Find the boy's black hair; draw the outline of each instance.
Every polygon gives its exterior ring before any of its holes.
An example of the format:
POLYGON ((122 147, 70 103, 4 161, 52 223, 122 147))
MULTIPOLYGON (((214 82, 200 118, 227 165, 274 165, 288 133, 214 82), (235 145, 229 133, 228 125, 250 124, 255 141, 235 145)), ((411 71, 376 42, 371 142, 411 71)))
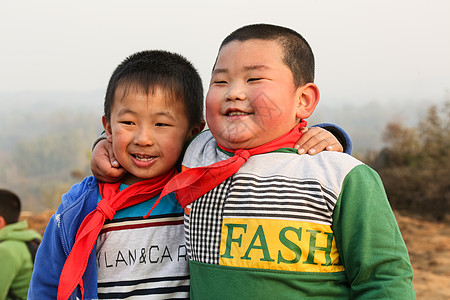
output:
POLYGON ((293 30, 285 27, 268 24, 253 24, 251 25, 247 25, 236 30, 226 37, 223 41, 219 49, 219 53, 221 48, 232 41, 246 41, 252 39, 270 40, 277 41, 282 47, 284 56, 283 61, 289 68, 293 75, 295 86, 301 86, 307 83, 314 83, 315 65, 314 56, 311 47, 307 42, 300 34, 293 30))
POLYGON ((104 113, 107 120, 110 120, 112 106, 115 100, 116 92, 119 87, 124 89, 123 97, 132 89, 136 89, 147 94, 153 93, 155 89, 160 88, 162 92, 167 94, 168 99, 182 102, 184 106, 191 127, 200 124, 203 119, 203 86, 200 76, 194 66, 185 58, 178 54, 160 50, 148 50, 135 53, 126 58, 114 71, 109 81, 105 97, 104 108, 104 113))
POLYGON ((17 222, 19 218, 21 210, 21 203, 19 197, 11 191, 3 189, 0 189, 0 215, 4 218, 7 225, 17 222))

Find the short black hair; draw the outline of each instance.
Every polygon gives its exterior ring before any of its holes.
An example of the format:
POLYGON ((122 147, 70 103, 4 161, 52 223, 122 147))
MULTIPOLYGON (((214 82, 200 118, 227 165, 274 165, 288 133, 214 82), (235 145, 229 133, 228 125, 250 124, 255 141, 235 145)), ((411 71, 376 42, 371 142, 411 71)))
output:
POLYGON ((147 50, 135 53, 126 58, 122 63, 117 66, 109 81, 105 97, 104 108, 104 114, 109 122, 116 92, 119 87, 125 89, 125 94, 130 88, 135 88, 149 95, 159 88, 171 98, 183 103, 191 127, 199 125, 203 120, 203 86, 201 78, 194 66, 185 58, 178 54, 162 50, 147 50))
POLYGON ((4 189, 0 189, 0 215, 4 218, 7 225, 18 222, 21 210, 21 203, 19 197, 14 193, 8 190, 4 189))
POLYGON ((234 31, 224 39, 220 46, 219 51, 227 44, 233 41, 246 41, 251 39, 255 39, 277 41, 283 49, 283 62, 288 66, 292 73, 296 86, 301 86, 307 83, 313 83, 315 75, 315 62, 312 50, 308 43, 300 34, 293 30, 282 26, 267 24, 250 24, 242 27, 234 31))

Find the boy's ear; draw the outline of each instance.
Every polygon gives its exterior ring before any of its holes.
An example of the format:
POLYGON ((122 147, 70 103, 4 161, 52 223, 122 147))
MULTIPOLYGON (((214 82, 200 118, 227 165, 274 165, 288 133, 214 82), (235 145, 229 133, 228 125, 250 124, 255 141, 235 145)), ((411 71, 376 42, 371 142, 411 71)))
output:
POLYGON ((110 124, 107 120, 105 115, 103 115, 102 120, 103 125, 107 139, 108 142, 112 142, 112 129, 110 124))
POLYGON ((298 102, 297 106, 296 115, 299 119, 305 119, 309 117, 313 112, 318 103, 320 97, 320 93, 318 87, 313 83, 308 83, 298 88, 298 102))
POLYGON ((200 124, 198 126, 194 126, 189 133, 188 138, 189 139, 193 138, 195 136, 201 132, 204 128, 206 123, 203 119, 200 124))

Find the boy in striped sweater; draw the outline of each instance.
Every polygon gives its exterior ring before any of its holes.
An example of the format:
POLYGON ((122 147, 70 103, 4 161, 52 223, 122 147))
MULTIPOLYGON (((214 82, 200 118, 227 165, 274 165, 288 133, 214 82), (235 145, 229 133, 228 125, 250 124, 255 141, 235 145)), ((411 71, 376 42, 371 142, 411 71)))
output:
POLYGON ((298 138, 298 126, 313 113, 319 99, 319 89, 314 83, 314 58, 311 48, 301 35, 291 29, 267 24, 256 24, 242 27, 232 33, 222 42, 213 70, 206 102, 206 119, 211 132, 203 132, 192 141, 186 151, 183 162, 184 171, 169 182, 164 193, 175 192, 177 199, 185 209, 186 243, 190 259, 191 297, 195 299, 296 299, 310 297, 337 299, 415 299, 412 283, 413 274, 407 250, 389 204, 381 181, 376 172, 361 162, 343 153, 325 151, 313 156, 295 154, 290 141, 298 138))

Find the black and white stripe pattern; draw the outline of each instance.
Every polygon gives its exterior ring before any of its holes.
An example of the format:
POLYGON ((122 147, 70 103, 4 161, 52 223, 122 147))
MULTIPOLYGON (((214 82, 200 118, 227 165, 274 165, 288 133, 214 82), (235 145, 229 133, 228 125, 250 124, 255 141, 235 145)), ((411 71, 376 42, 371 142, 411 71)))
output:
POLYGON ((183 275, 185 276, 168 277, 154 278, 150 277, 145 279, 114 282, 98 283, 98 295, 99 299, 189 299, 189 275, 183 275))
POLYGON ((338 197, 334 192, 322 186, 317 180, 311 179, 296 179, 284 177, 279 175, 266 178, 250 174, 236 174, 233 181, 224 211, 224 218, 259 218, 286 219, 291 220, 313 222, 327 225, 331 225, 333 209, 337 201, 338 197))

